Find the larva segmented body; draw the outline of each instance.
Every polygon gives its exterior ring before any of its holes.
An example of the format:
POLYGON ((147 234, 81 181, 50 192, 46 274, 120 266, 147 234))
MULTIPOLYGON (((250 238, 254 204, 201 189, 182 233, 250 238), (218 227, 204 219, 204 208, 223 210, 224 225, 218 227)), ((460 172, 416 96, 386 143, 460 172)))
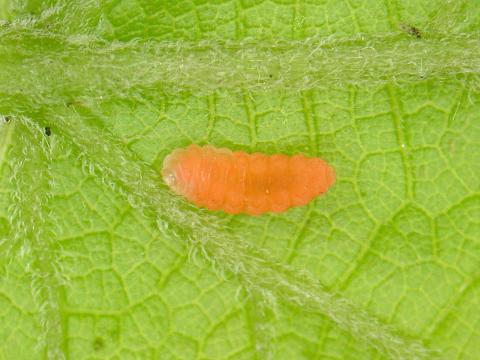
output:
POLYGON ((225 148, 216 148, 209 145, 201 147, 196 145, 191 145, 184 149, 176 149, 164 159, 162 174, 164 180, 174 192, 185 197, 199 207, 205 207, 210 210, 222 210, 230 214, 245 213, 251 215, 258 215, 268 212, 282 212, 292 207, 305 205, 316 197, 326 192, 335 182, 335 172, 326 162, 318 158, 310 158, 301 154, 290 156, 280 154, 270 155, 259 153, 248 154, 242 151, 232 151, 225 148))

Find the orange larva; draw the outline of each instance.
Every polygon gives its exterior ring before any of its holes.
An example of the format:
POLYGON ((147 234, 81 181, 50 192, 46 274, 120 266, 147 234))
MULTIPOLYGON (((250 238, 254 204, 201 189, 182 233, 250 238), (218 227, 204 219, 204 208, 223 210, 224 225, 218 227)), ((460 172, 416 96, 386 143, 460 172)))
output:
POLYGON ((191 145, 184 149, 176 149, 164 159, 162 174, 164 180, 174 192, 185 197, 199 207, 204 207, 210 210, 222 210, 230 214, 245 213, 251 215, 258 215, 268 212, 282 212, 292 207, 305 205, 318 196, 326 192, 335 182, 335 172, 326 162, 318 158, 310 158, 301 154, 290 156, 280 154, 270 155, 259 153, 248 154, 242 151, 232 151, 225 148, 216 148, 209 145, 201 147, 196 145, 191 145))

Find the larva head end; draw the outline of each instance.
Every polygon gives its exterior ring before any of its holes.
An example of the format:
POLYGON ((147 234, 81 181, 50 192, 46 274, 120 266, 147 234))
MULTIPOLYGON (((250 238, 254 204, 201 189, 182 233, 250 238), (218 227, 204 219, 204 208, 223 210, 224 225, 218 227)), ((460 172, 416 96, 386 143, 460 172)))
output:
POLYGON ((175 152, 173 152, 164 159, 163 165, 161 173, 164 181, 172 190, 178 193, 178 182, 177 178, 176 171, 178 160, 178 154, 175 152))
POLYGON ((162 171, 162 174, 164 182, 171 188, 172 188, 175 186, 176 182, 176 178, 175 173, 169 170, 165 171, 162 171))

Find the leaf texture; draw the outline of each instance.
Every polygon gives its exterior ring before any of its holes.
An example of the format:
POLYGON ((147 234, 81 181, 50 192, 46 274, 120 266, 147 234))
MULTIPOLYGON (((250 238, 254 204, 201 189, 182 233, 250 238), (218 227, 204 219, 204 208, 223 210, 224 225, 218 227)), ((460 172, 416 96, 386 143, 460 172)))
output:
POLYGON ((478 355, 480 288, 480 153, 479 40, 480 19, 473 3, 465 1, 265 1, 62 1, 0 1, 0 245, 0 359, 474 359, 478 355), (335 166, 337 182, 327 195, 306 206, 282 214, 257 217, 234 216, 198 209, 170 192, 159 175, 165 155, 192 142, 239 150, 319 156, 335 166))

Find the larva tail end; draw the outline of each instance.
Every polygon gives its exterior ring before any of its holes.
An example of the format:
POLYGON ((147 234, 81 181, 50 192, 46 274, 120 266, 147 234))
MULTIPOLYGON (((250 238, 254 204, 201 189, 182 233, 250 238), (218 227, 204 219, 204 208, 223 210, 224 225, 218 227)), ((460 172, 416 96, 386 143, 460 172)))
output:
POLYGON ((336 181, 336 174, 334 169, 333 168, 333 167, 327 165, 326 170, 326 182, 328 187, 333 186, 336 181))

